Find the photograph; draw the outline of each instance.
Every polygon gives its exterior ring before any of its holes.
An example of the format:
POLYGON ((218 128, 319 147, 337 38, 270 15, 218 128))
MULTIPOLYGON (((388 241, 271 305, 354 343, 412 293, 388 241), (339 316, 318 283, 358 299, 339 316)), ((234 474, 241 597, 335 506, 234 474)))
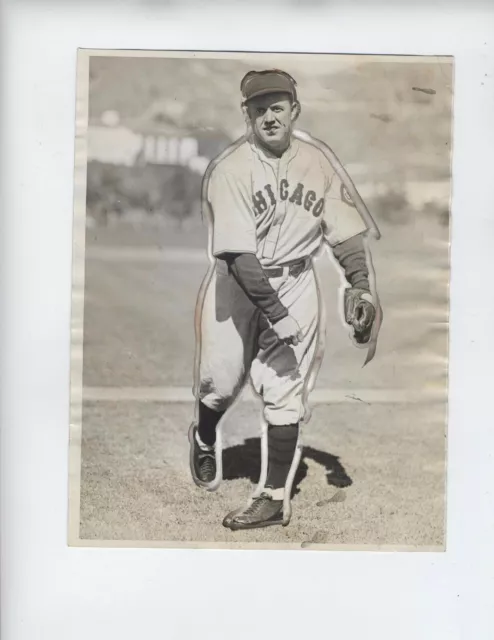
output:
POLYGON ((79 49, 77 67, 71 332, 71 380, 68 542, 70 546, 196 548, 442 551, 446 550, 450 223, 454 64, 453 57, 421 56, 79 49))

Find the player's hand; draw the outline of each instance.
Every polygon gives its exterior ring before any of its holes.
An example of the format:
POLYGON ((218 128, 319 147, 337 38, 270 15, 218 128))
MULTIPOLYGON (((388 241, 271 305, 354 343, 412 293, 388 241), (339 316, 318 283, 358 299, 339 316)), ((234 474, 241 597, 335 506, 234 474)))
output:
POLYGON ((299 344, 302 341, 303 337, 302 331, 295 319, 292 316, 288 315, 272 325, 272 327, 280 341, 295 346, 299 344))
POLYGON ((368 343, 370 338, 373 325, 376 315, 376 310, 369 293, 365 290, 357 288, 347 288, 344 293, 344 307, 345 319, 348 324, 353 327, 355 341, 360 345, 364 345, 368 343))

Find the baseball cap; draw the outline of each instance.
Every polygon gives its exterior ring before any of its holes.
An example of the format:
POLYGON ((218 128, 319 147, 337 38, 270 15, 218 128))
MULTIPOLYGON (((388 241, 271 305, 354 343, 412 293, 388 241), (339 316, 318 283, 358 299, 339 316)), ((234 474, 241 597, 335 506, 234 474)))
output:
POLYGON ((275 69, 260 71, 250 71, 243 78, 240 86, 244 102, 256 97, 272 93, 289 93, 295 101, 297 99, 296 88, 296 82, 287 72, 275 69))

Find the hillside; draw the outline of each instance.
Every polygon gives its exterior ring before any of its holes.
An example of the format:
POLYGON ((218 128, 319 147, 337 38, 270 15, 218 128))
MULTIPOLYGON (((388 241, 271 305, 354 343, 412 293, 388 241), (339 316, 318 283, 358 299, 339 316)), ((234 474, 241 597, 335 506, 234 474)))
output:
MULTIPOLYGON (((317 56, 306 60, 291 58, 283 67, 297 79, 302 108, 299 126, 328 142, 346 163, 359 163, 380 172, 395 171, 403 175, 412 172, 415 179, 440 179, 449 175, 449 160, 452 94, 452 64, 432 59, 378 58, 359 56, 349 57, 347 63, 343 64, 345 56, 328 58, 317 56)), ((239 87, 241 78, 248 70, 273 65, 272 59, 265 64, 226 59, 100 57, 92 59, 90 73, 90 122, 98 122, 106 110, 117 110, 123 122, 133 126, 147 127, 165 123, 180 130, 217 133, 234 140, 244 130, 240 107, 239 87)))

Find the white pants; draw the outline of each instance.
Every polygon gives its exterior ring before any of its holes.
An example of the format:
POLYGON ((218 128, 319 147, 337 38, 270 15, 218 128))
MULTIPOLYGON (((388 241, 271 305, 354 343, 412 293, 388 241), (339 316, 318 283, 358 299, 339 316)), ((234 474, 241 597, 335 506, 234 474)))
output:
POLYGON ((264 401, 264 418, 269 424, 276 425, 292 424, 304 419, 304 407, 303 396, 307 379, 318 346, 319 304, 317 287, 314 272, 311 264, 296 277, 288 274, 270 279, 270 284, 277 292, 281 301, 298 323, 303 333, 303 340, 296 346, 290 346, 280 342, 264 315, 251 302, 227 269, 226 264, 219 260, 205 294, 201 320, 200 376, 199 399, 212 410, 225 411, 235 399, 250 374, 253 387, 264 401))

